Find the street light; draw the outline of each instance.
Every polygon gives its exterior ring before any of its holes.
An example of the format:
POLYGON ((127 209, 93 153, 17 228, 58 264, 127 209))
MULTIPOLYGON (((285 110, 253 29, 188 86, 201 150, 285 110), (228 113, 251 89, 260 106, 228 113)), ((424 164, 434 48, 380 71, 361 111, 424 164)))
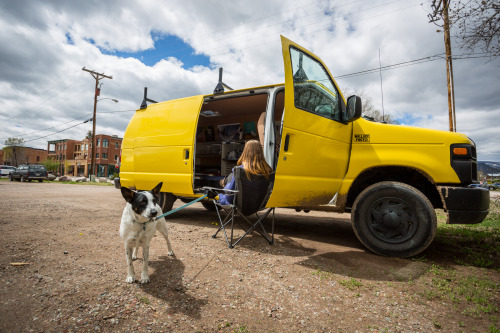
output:
POLYGON ((96 114, 97 102, 103 100, 107 99, 111 100, 116 103, 120 102, 116 99, 112 98, 103 98, 97 99, 97 95, 96 93, 94 106, 93 121, 92 140, 91 149, 92 147, 91 156, 91 171, 89 177, 90 179, 92 175, 96 176, 95 171, 95 152, 96 146, 95 142, 96 120, 96 114))
POLYGON ((112 98, 101 98, 96 101, 98 101, 105 100, 103 99, 108 99, 114 101, 116 103, 120 102, 119 101, 119 100, 112 98))

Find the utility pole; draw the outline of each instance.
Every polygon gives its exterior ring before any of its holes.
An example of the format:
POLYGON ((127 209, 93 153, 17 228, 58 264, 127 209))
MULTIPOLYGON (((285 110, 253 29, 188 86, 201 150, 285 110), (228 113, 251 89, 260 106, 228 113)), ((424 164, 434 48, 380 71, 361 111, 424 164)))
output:
POLYGON ((433 11, 428 16, 431 22, 441 27, 441 25, 437 22, 441 19, 443 19, 444 40, 445 44, 446 58, 447 81, 448 93, 449 117, 449 130, 456 133, 456 120, 455 107, 454 84, 453 74, 452 57, 450 34, 449 8, 451 0, 432 0, 431 6, 433 11))
POLYGON ((102 73, 98 73, 94 71, 87 69, 84 67, 81 69, 90 73, 95 79, 95 96, 94 100, 93 121, 92 139, 91 166, 91 170, 89 174, 89 179, 93 174, 95 177, 95 156, 96 142, 95 138, 96 132, 95 134, 96 128, 96 114, 97 98, 100 93, 100 89, 98 85, 100 79, 105 78, 112 79, 112 76, 108 76, 102 73))
POLYGON ((449 115, 449 128, 451 132, 456 132, 455 103, 454 90, 453 69, 452 62, 452 56, 450 35, 449 18, 449 8, 450 0, 443 0, 443 6, 444 36, 446 56, 447 79, 448 93, 449 115))

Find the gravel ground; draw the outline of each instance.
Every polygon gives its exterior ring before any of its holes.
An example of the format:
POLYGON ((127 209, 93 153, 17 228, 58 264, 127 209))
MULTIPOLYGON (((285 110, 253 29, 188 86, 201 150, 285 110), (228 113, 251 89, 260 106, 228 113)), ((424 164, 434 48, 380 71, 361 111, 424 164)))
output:
MULTIPOLYGON (((24 183, 0 181, 0 232, 2 236, 0 267, 0 332, 148 332, 281 332, 285 329, 300 332, 425 332, 489 331, 492 316, 468 316, 464 314, 464 306, 447 300, 424 297, 425 286, 433 282, 428 270, 433 263, 448 264, 435 256, 429 261, 387 258, 372 254, 363 248, 351 229, 348 214, 305 213, 279 209, 276 213, 276 244, 270 247, 260 236, 249 236, 234 249, 228 249, 223 237, 211 238, 216 229, 216 214, 196 204, 168 217, 167 222, 175 257, 168 257, 165 241, 158 235, 152 240, 150 254, 150 284, 125 284, 126 273, 124 249, 118 231, 124 202, 119 191, 112 187, 56 184, 52 183, 24 183)), ((484 270, 467 267, 458 268, 463 275, 482 276, 499 284, 500 276, 498 270, 484 270)), ((134 261, 136 273, 139 277, 141 259, 134 261)), ((496 288, 495 302, 499 300, 496 288)), ((174 207, 182 205, 179 200, 174 207)))

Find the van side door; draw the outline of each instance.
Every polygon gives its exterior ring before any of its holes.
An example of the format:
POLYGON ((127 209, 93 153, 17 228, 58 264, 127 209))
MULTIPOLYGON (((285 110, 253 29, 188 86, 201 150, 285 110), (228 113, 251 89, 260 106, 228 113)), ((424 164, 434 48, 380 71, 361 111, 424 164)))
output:
POLYGON ((281 37, 285 71, 285 107, 280 148, 273 191, 267 206, 272 207, 311 207, 328 204, 338 191, 347 170, 351 144, 352 130, 352 123, 345 124, 341 122, 341 115, 345 107, 345 102, 341 93, 327 68, 320 59, 305 49, 282 36, 281 37))

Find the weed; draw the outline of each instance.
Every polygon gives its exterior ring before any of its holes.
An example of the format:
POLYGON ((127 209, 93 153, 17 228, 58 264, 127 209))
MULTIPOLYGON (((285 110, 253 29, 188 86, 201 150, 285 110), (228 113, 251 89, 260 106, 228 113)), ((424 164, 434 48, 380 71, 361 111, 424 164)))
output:
POLYGON ((150 301, 148 297, 141 297, 137 299, 139 300, 139 302, 143 304, 150 304, 150 301))
POLYGON ((473 266, 485 268, 492 266, 494 262, 489 259, 482 257, 476 257, 472 259, 473 266))
POLYGON ((348 279, 350 280, 342 280, 341 279, 340 284, 352 291, 362 286, 362 283, 353 278, 348 279))
POLYGON ((438 329, 441 329, 442 327, 442 325, 438 322, 436 320, 432 320, 433 322, 434 327, 438 329))
POLYGON ((241 325, 243 326, 239 326, 236 330, 233 331, 236 333, 247 333, 249 332, 246 326, 247 325, 241 325))
POLYGON ((419 257, 415 257, 411 258, 413 260, 411 261, 423 262, 427 262, 428 259, 424 256, 426 255, 423 255, 419 257))
POLYGON ((500 333, 500 329, 499 329, 494 325, 496 324, 492 324, 489 328, 489 332, 492 333, 500 333))
POLYGON ((311 274, 314 275, 318 276, 321 279, 329 279, 329 280, 333 278, 334 274, 334 273, 326 271, 320 270, 322 269, 317 269, 317 270, 312 272, 311 274))

